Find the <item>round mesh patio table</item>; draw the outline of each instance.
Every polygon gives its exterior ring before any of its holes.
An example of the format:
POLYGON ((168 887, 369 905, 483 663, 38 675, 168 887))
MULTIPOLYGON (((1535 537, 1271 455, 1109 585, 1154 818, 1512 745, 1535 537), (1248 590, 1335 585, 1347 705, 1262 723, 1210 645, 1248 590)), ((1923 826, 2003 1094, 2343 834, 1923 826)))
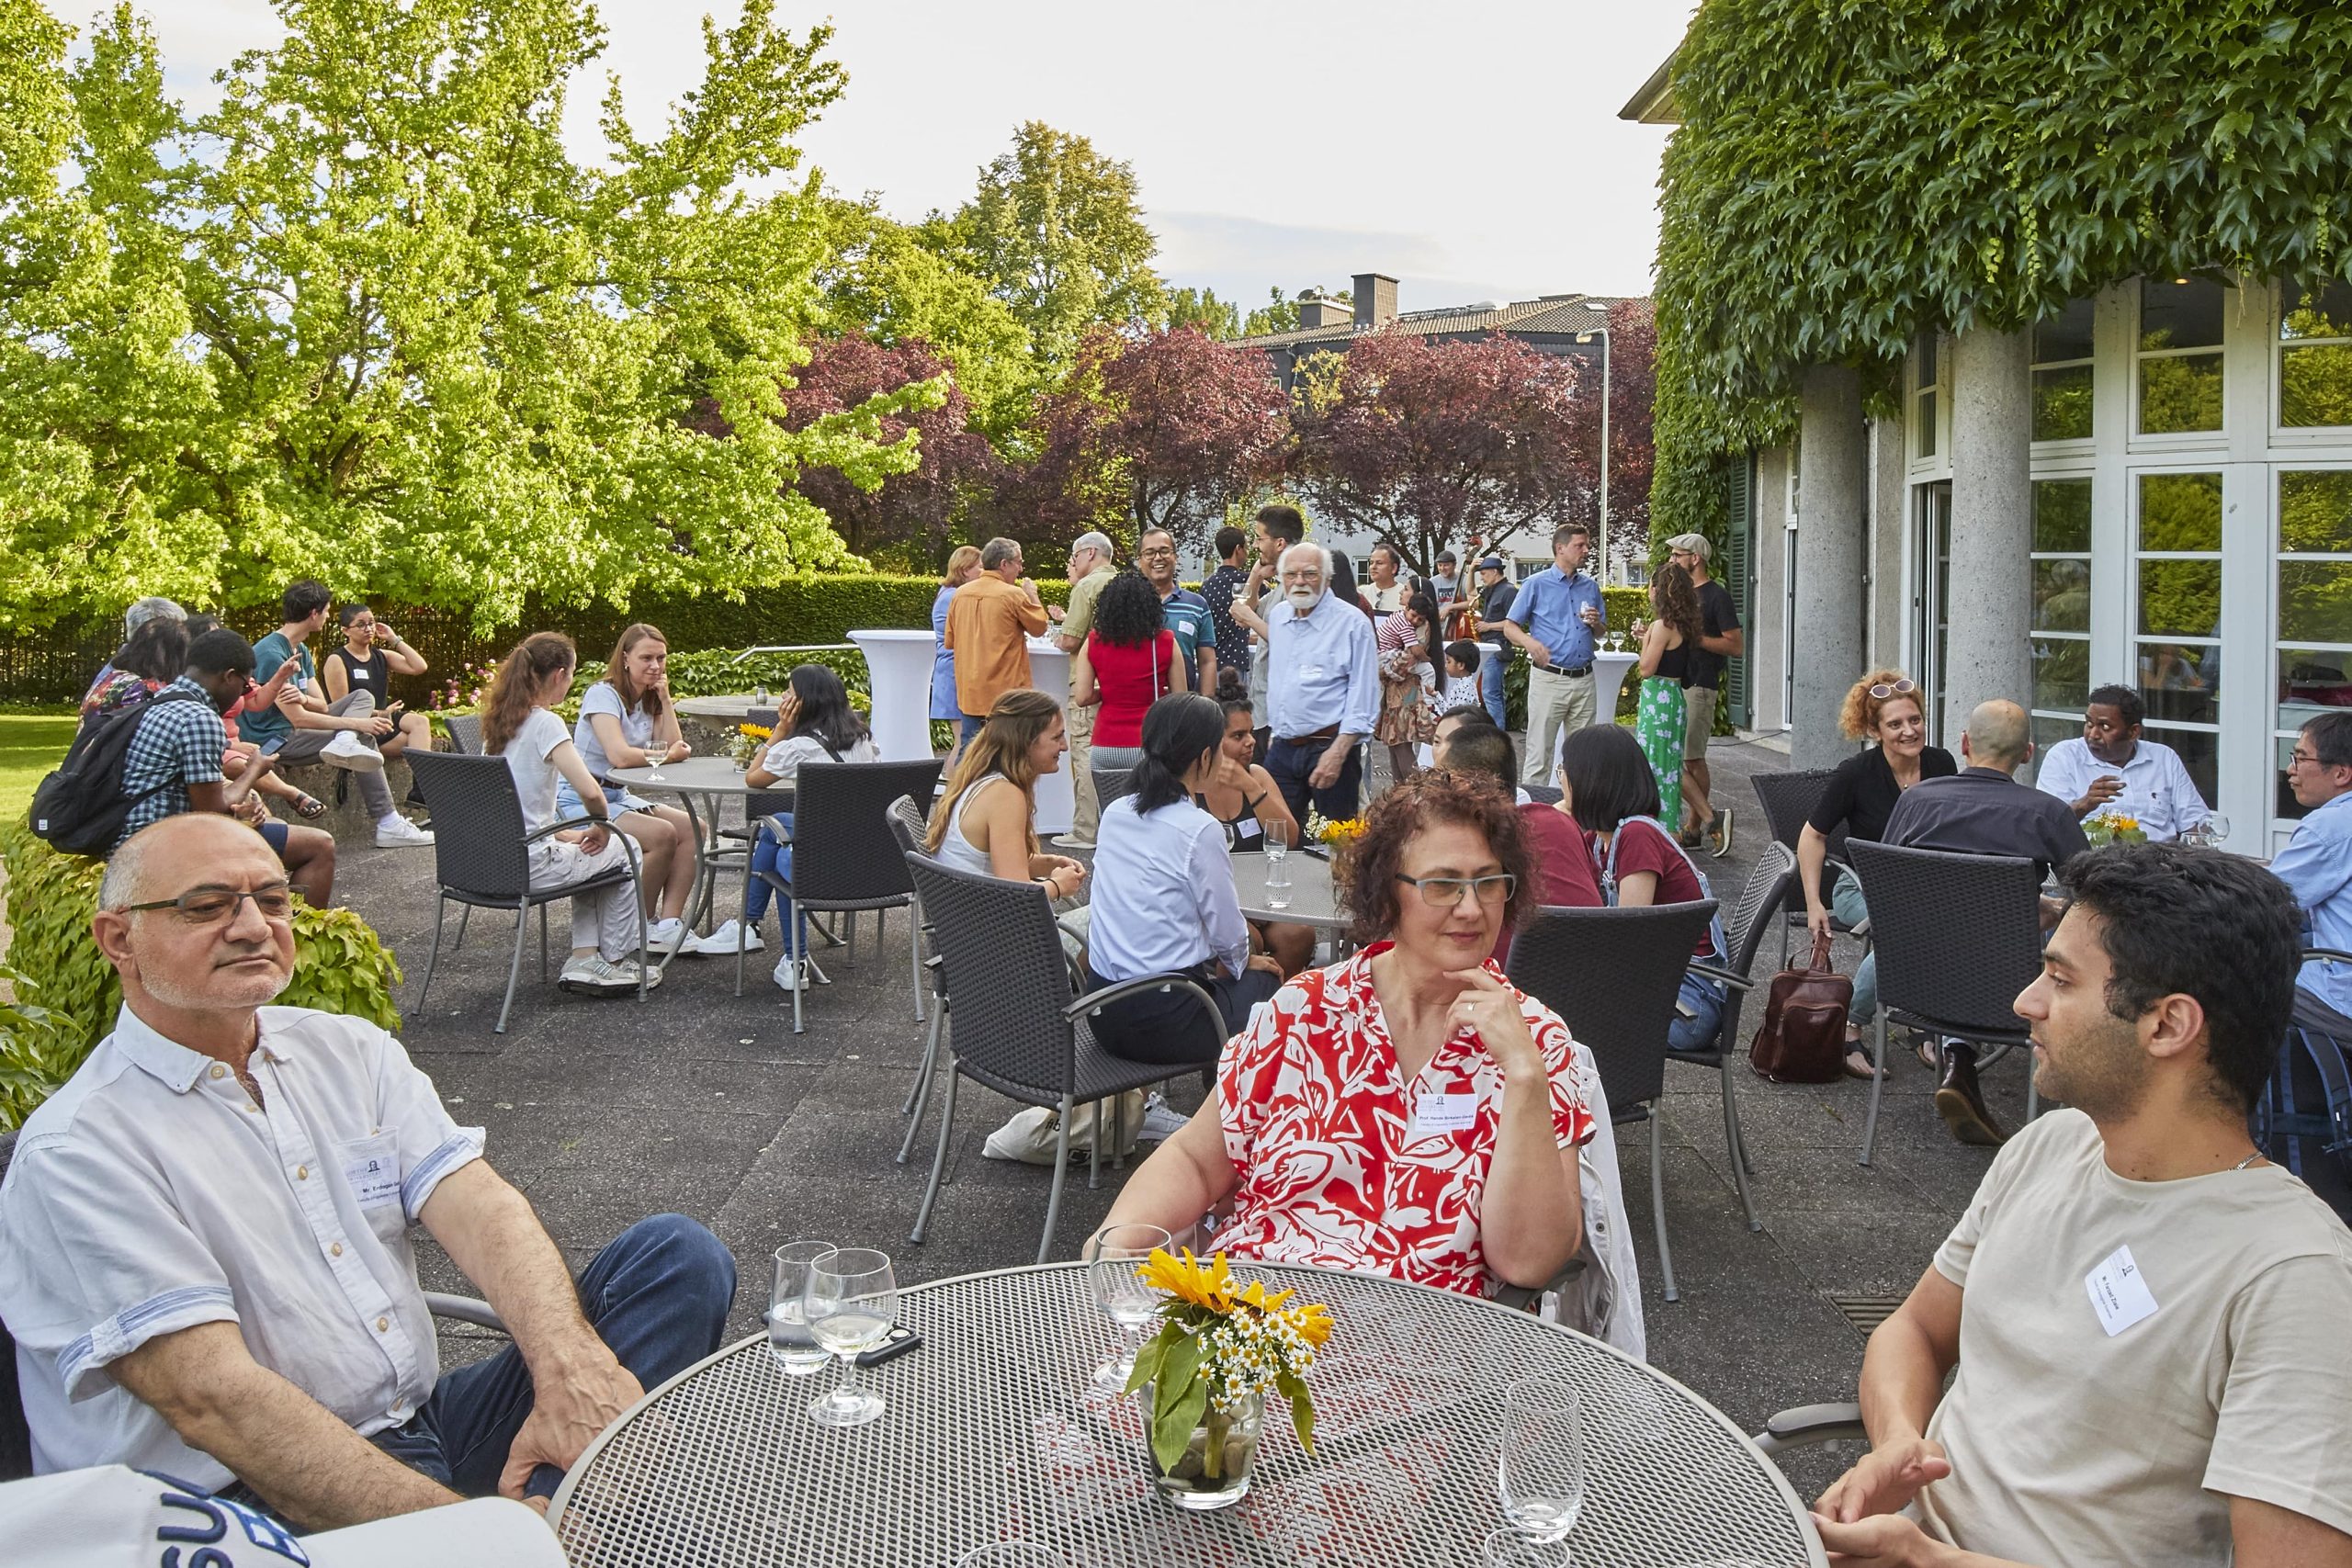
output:
POLYGON ((1401 1568, 1479 1563, 1484 1536, 1504 1524, 1495 1495, 1502 1391, 1517 1377, 1544 1375, 1579 1393, 1587 1425, 1587 1495, 1571 1545, 1579 1568, 1668 1568, 1729 1559, 1781 1568, 1825 1563, 1794 1493, 1727 1418, 1671 1379, 1586 1337, 1510 1308, 1383 1278, 1249 1264, 1238 1272, 1330 1304, 1338 1327, 1309 1379, 1318 1414, 1316 1455, 1302 1452, 1280 1401, 1272 1398, 1251 1495, 1220 1513, 1183 1514, 1153 1489, 1136 1402, 1089 1394, 1089 1375, 1112 1349, 1111 1333, 1074 1262, 964 1276, 902 1291, 899 1321, 921 1331, 924 1345, 860 1377, 888 1404, 878 1421, 848 1430, 817 1426, 806 1407, 839 1373, 787 1378, 758 1337, 728 1348, 656 1391, 594 1443, 556 1496, 550 1516, 573 1568, 719 1568, 723 1565, 946 1568, 981 1544, 1022 1539, 1052 1548, 1072 1568, 1204 1568, 1320 1563, 1401 1568))
POLYGON ((1284 857, 1290 879, 1290 902, 1279 910, 1271 907, 1266 897, 1265 878, 1268 857, 1262 852, 1236 854, 1230 857, 1239 907, 1246 919, 1304 925, 1325 931, 1341 931, 1352 918, 1339 908, 1328 859, 1295 851, 1284 857))

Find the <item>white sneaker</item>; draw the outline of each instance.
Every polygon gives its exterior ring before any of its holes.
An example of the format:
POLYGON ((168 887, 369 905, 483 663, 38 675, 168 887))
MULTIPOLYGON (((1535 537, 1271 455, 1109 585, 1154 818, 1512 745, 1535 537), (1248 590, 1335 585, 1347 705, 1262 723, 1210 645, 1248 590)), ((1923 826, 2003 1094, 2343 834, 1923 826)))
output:
POLYGON ((379 752, 366 743, 356 731, 340 730, 323 747, 321 755, 332 764, 356 772, 381 772, 383 760, 379 752))
POLYGON ((375 833, 376 847, 382 848, 431 846, 435 841, 435 833, 421 828, 408 818, 395 815, 378 825, 375 833))
POLYGON ((731 918, 705 936, 690 937, 681 951, 688 954, 734 954, 740 949, 744 952, 763 951, 763 942, 757 926, 745 927, 736 919, 731 918))
POLYGON ((1173 1111, 1159 1092, 1154 1090, 1148 1099, 1139 1136, 1140 1141, 1163 1141, 1173 1136, 1186 1125, 1190 1119, 1173 1111))
POLYGON ((1053 837, 1050 841, 1054 847, 1066 850, 1092 852, 1097 846, 1092 839, 1082 838, 1068 833, 1053 837))
MULTIPOLYGON (((565 990, 601 996, 616 996, 636 992, 640 976, 635 959, 609 960, 597 954, 569 960, 559 976, 559 986, 565 990)), ((648 990, 658 986, 662 978, 660 969, 649 965, 643 976, 648 990)))
POLYGON ((797 960, 798 971, 797 985, 795 976, 796 960, 787 953, 779 958, 772 972, 773 982, 780 988, 787 992, 797 989, 806 989, 810 983, 807 972, 808 961, 805 955, 797 960))
POLYGON ((653 921, 646 928, 645 947, 649 953, 674 953, 692 941, 680 918, 673 917, 653 921))

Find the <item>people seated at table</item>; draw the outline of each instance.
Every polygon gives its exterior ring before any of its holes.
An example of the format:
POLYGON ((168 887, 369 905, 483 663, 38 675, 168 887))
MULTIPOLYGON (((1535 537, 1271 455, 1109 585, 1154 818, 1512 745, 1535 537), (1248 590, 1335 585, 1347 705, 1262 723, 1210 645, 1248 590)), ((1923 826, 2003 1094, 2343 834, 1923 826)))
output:
MULTIPOLYGON (((1563 739, 1559 781, 1563 794, 1557 810, 1570 815, 1579 829, 1601 902, 1613 908, 1700 902, 1714 895, 1663 815, 1655 763, 1633 735, 1612 723, 1571 729, 1563 739)), ((1679 991, 1676 1015, 1668 1026, 1667 1046, 1679 1052, 1715 1049, 1726 995, 1723 982, 1686 971, 1679 991)), ((1721 919, 1713 921, 1693 948, 1692 957, 1722 968, 1729 963, 1721 919)))
MULTIPOLYGON (((187 651, 194 639, 219 624, 213 616, 200 615, 192 616, 153 615, 133 631, 83 700, 79 713, 84 723, 140 705, 177 678, 186 667, 187 651)), ((256 776, 243 804, 232 813, 257 827, 268 817, 263 796, 282 799, 307 821, 323 815, 325 805, 266 768, 256 776)), ((259 688, 250 682, 220 714, 225 729, 248 705, 266 705, 293 670, 283 664, 271 688, 259 688)), ((222 775, 232 778, 244 773, 257 752, 232 739, 220 759, 222 775)), ((332 870, 331 839, 326 859, 332 870)))
MULTIPOLYGON (((1839 727, 1846 739, 1876 742, 1838 765, 1825 786, 1799 836, 1796 856, 1811 934, 1828 932, 1832 915, 1850 927, 1869 918, 1861 887, 1853 877, 1827 870, 1828 839, 1842 828, 1850 838, 1878 842, 1901 795, 1925 778, 1951 776, 1959 765, 1947 750, 1927 744, 1924 711, 1916 683, 1897 670, 1884 669, 1867 673, 1849 689, 1840 708, 1839 727)), ((1845 1062, 1848 1075, 1866 1080, 1874 1075, 1860 1040, 1877 1014, 1874 954, 1863 958, 1853 977, 1845 1062)))
POLYGON ((926 851, 953 869, 976 874, 1040 882, 1053 899, 1070 897, 1083 886, 1088 868, 1071 857, 1040 852, 1034 827, 1035 779, 1059 770, 1067 741, 1060 705, 1044 692, 1023 688, 1002 693, 950 775, 928 821, 926 851))
MULTIPOLYGON (((614 769, 647 767, 683 761, 692 753, 683 739, 668 681, 666 637, 650 623, 633 623, 622 631, 608 662, 605 676, 582 694, 571 738, 589 776, 599 784, 614 825, 639 844, 649 927, 645 937, 648 952, 697 953, 707 951, 703 939, 686 927, 684 916, 699 872, 699 850, 692 818, 679 806, 648 799, 607 780, 614 769)), ((557 803, 560 816, 580 816, 582 799, 569 778, 559 782, 557 803)))
POLYGON ((1430 773, 1395 785, 1368 807, 1349 899, 1356 934, 1371 944, 1341 963, 1295 976, 1226 1047, 1211 1098, 1129 1180, 1105 1223, 1147 1222, 1178 1232, 1230 1198, 1233 1212, 1216 1244, 1235 1257, 1375 1272, 1476 1295, 1549 1282, 1578 1251, 1583 1226, 1577 1150, 1596 1131, 1570 1054, 1580 1051, 1555 1013, 1514 989, 1487 957, 1502 927, 1533 904, 1529 852, 1509 794, 1460 774, 1430 773))
POLYGON ((1397 585, 1398 609, 1380 617, 1374 629, 1381 697, 1373 737, 1388 748, 1392 779, 1407 778, 1415 771, 1417 748, 1432 738, 1435 720, 1436 667, 1440 659, 1435 601, 1425 592, 1408 592, 1397 585))
POLYGON ((963 544, 950 553, 932 610, 934 651, 928 715, 930 721, 951 726, 951 744, 944 766, 951 770, 966 740, 958 702, 955 651, 947 644, 946 624, 949 609, 957 590, 980 570, 981 551, 977 547, 963 544))
MULTIPOLYGON (((1516 753, 1509 736, 1487 722, 1483 707, 1473 704, 1437 746, 1435 768, 1478 777, 1512 793, 1534 868, 1536 896, 1530 904, 1545 907, 1598 908, 1602 902, 1583 837, 1565 808, 1540 802, 1521 801, 1516 753)), ((1498 965, 1507 965, 1513 930, 1506 924, 1490 956, 1498 965)))
POLYGON ((330 704, 343 700, 352 690, 365 690, 372 695, 377 712, 394 717, 396 728, 379 739, 377 749, 388 761, 408 749, 432 750, 431 720, 424 713, 402 711, 405 705, 391 698, 389 684, 391 675, 422 676, 429 669, 424 657, 379 619, 365 603, 344 603, 337 607, 344 645, 327 654, 322 671, 330 704))
MULTIPOLYGON (((547 1498, 592 1438, 642 1393, 717 1349, 735 1288, 730 1254, 707 1229, 675 1213, 639 1222, 604 1249, 576 1281, 529 1204, 486 1163, 482 1130, 456 1125, 435 1085, 390 1033, 364 1020, 271 1004, 289 982, 297 958, 284 871, 248 829, 198 813, 152 825, 121 846, 101 883, 91 934, 122 988, 113 1031, 25 1124, 0 1194, 0 1314, 13 1334, 37 1472, 122 1463, 258 1504, 304 1530, 342 1526, 495 1493, 547 1498), (513 1344, 444 1375, 410 1236, 419 1223, 505 1322, 513 1344)), ((191 1547, 191 1565, 220 1555, 191 1547)))
POLYGON ((1093 711, 1091 766, 1108 772, 1133 770, 1141 758, 1141 731, 1146 713, 1163 694, 1190 690, 1182 646, 1167 626, 1162 601, 1155 587, 1136 570, 1124 570, 1113 575, 1094 596, 1087 637, 1070 660, 1071 704, 1093 711))
MULTIPOLYGON (((577 663, 575 645, 563 633, 543 632, 529 635, 500 662, 481 712, 484 751, 505 760, 515 780, 526 832, 536 834, 556 821, 585 816, 594 823, 531 840, 528 847, 529 886, 534 892, 552 890, 630 863, 628 850, 613 840, 613 811, 555 708, 568 695, 577 663), (559 802, 566 784, 576 806, 567 812, 559 802)), ((572 949, 558 982, 566 989, 596 996, 622 996, 660 984, 663 970, 648 960, 641 970, 638 955, 646 927, 635 875, 571 898, 572 949)))
POLYGON ((2128 685, 2105 685, 2091 691, 2084 710, 2083 735, 2053 744, 2039 762, 2034 787, 2066 803, 2078 819, 2103 815, 2131 817, 2152 842, 2173 840, 2206 822, 2211 811, 2176 750, 2143 737, 2145 704, 2139 693, 2128 685))
MULTIPOLYGON (((878 751, 852 705, 840 674, 828 667, 811 663, 796 666, 779 705, 772 739, 755 754, 746 771, 745 783, 753 790, 789 789, 804 762, 865 762, 878 760, 878 751)), ((746 878, 741 923, 731 919, 702 942, 703 952, 732 951, 739 938, 747 952, 763 947, 759 930, 775 889, 756 873, 768 872, 790 880, 792 846, 779 840, 768 818, 759 821, 752 854, 752 874, 746 878)), ((806 983, 806 917, 788 908, 784 917, 796 922, 774 972, 776 985, 788 990, 806 983)), ((794 818, 789 811, 773 814, 789 834, 794 818)))
POLYGON ((1213 1061, 1255 1005, 1272 996, 1283 976, 1273 956, 1252 953, 1248 927, 1241 915, 1223 823, 1194 801, 1224 763, 1226 712, 1211 698, 1177 693, 1154 704, 1146 716, 1132 792, 1105 807, 1099 826, 1089 908, 1088 980, 1092 991, 1157 975, 1186 974, 1216 999, 1217 1017, 1204 1017, 1198 996, 1188 987, 1152 991, 1106 1001, 1093 1011, 1093 1038, 1110 1054, 1131 1060, 1188 1066, 1213 1061))
MULTIPOLYGON (((1195 803, 1221 823, 1227 850, 1233 853, 1261 853, 1272 839, 1293 850, 1302 845, 1300 827, 1262 766, 1254 763, 1253 711, 1241 671, 1229 668, 1219 671, 1220 706, 1226 719, 1219 769, 1194 796, 1195 803)), ((1253 951, 1272 954, 1285 978, 1311 964, 1317 939, 1314 927, 1294 922, 1250 920, 1253 951)))
POLYGON ((2007 1143, 1905 1303, 1871 1335, 1859 1389, 1871 1447, 1814 1506, 1832 1563, 2317 1565, 2352 1562, 2352 1366, 2343 1331, 2352 1291, 2352 1233, 2291 1173, 2265 1160, 2247 1134, 2247 1111, 2267 1078, 2291 1010, 2301 918, 2284 886, 2252 862, 2209 850, 2156 844, 2092 849, 2058 873, 2070 904, 2016 1010, 2033 1034, 2036 1082, 2052 1109, 2007 1143))

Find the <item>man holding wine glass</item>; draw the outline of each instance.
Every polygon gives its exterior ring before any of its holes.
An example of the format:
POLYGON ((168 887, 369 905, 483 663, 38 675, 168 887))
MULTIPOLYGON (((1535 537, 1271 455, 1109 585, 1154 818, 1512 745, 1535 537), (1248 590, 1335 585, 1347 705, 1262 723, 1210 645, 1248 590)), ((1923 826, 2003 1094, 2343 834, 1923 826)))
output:
POLYGON ((2176 750, 2143 737, 2144 704, 2138 692, 2128 686, 2108 685, 2090 691, 2084 712, 2083 735, 2053 744, 2039 764, 2035 787, 2065 802, 2079 820, 2100 815, 2128 816, 2135 820, 2151 842, 2184 839, 2215 844, 2227 836, 2227 822, 2214 816, 2176 750))

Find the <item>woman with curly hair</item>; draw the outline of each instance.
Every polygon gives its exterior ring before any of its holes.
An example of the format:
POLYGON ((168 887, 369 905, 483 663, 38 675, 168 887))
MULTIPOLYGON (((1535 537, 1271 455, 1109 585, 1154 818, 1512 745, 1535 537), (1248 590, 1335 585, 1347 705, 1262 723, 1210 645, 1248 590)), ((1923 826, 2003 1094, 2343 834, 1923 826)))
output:
POLYGON ((1577 1252, 1584 1235, 1579 1147, 1594 1135, 1588 1061, 1555 1012, 1514 988, 1488 957, 1504 925, 1533 908, 1534 869, 1510 791, 1468 774, 1436 773, 1400 782, 1369 806, 1349 900, 1357 937, 1370 944, 1342 963, 1297 975, 1223 1049, 1216 1090, 1197 1115, 1137 1171, 1105 1223, 1144 1222, 1180 1231, 1229 1198, 1234 1212, 1217 1244, 1233 1256, 1382 1274, 1477 1295, 1548 1282, 1577 1252))
POLYGON ((1636 738, 1657 778, 1659 799, 1658 819, 1673 825, 1681 821, 1681 773, 1687 721, 1685 689, 1690 682, 1690 661, 1704 628, 1694 581, 1684 568, 1668 562, 1654 577, 1649 592, 1657 618, 1636 629, 1641 638, 1636 738))
POLYGON ((1132 570, 1119 572, 1099 593, 1088 638, 1073 657, 1071 671, 1072 703, 1099 708, 1095 720, 1090 766, 1102 771, 1132 770, 1141 759, 1141 731, 1145 715, 1159 695, 1190 690, 1187 672, 1173 633, 1168 629, 1159 592, 1139 573, 1132 570))

